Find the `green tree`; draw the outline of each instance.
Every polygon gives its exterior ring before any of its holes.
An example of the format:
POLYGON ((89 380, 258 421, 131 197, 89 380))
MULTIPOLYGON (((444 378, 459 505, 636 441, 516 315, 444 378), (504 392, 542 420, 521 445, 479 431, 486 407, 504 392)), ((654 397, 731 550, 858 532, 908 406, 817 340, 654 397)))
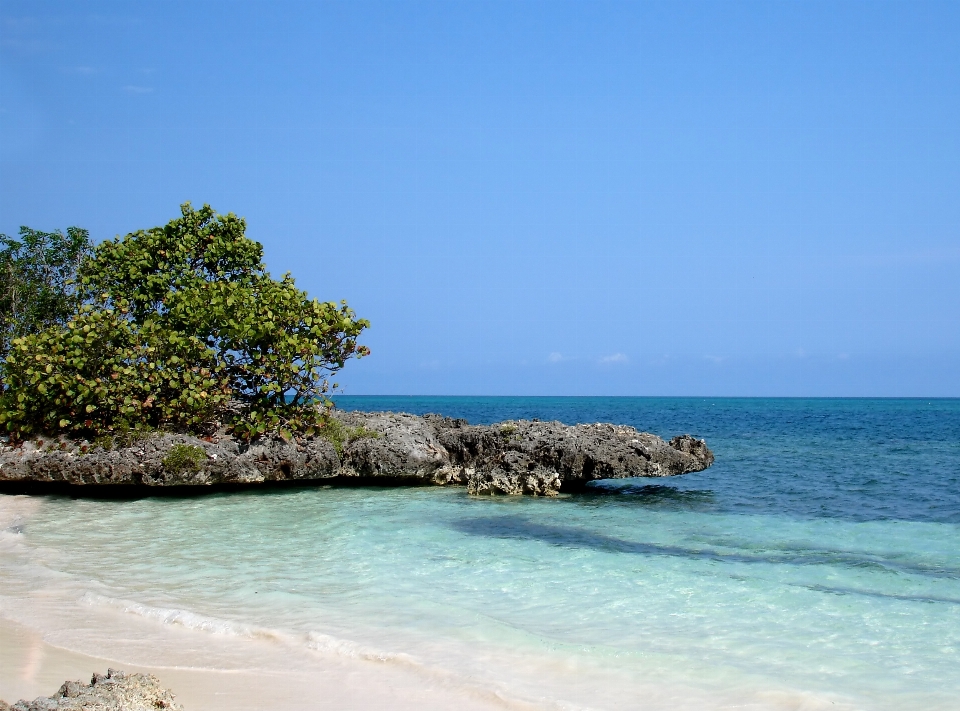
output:
POLYGON ((218 215, 207 205, 196 211, 188 202, 181 207, 181 216, 166 225, 100 243, 80 268, 80 295, 87 306, 69 326, 53 328, 43 334, 15 342, 15 357, 4 366, 9 374, 17 376, 15 393, 0 404, 0 418, 14 434, 51 426, 85 428, 95 433, 147 416, 158 426, 200 429, 204 418, 225 420, 239 436, 250 437, 272 432, 312 431, 323 424, 329 380, 349 359, 369 353, 356 339, 369 324, 345 305, 308 298, 288 274, 279 280, 272 279, 262 261, 262 245, 245 237, 245 222, 233 214, 218 215), (13 397, 29 398, 56 373, 63 373, 63 384, 81 378, 87 383, 112 379, 118 388, 100 394, 112 403, 100 420, 56 409, 68 406, 68 389, 59 384, 61 405, 49 400, 43 407, 55 414, 19 411, 13 397), (40 374, 26 356, 61 343, 58 354, 78 345, 78 326, 90 343, 71 359, 45 364, 40 374), (161 382, 173 409, 156 410, 161 397, 153 390, 161 382), (95 363, 89 360, 92 353, 104 354, 95 363))
POLYGON ((35 333, 54 324, 64 324, 76 310, 79 304, 75 280, 80 263, 90 252, 91 246, 88 231, 71 226, 65 234, 59 231, 44 232, 25 227, 20 227, 19 240, 0 233, 0 335, 0 362, 9 354, 12 339, 35 333))

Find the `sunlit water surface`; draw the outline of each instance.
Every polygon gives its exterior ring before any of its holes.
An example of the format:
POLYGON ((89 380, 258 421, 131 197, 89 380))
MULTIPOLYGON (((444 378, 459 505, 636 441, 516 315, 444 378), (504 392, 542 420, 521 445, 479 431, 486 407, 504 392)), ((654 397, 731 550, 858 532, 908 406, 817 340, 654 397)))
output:
POLYGON ((109 608, 157 623, 198 628, 209 635, 279 637, 312 652, 349 654, 370 660, 399 660, 428 677, 492 689, 504 699, 567 708, 785 708, 958 709, 960 691, 960 400, 777 400, 586 398, 339 398, 341 408, 438 412, 480 423, 527 416, 572 422, 613 421, 668 436, 688 431, 707 439, 718 460, 708 471, 667 480, 630 479, 558 499, 469 497, 462 488, 311 488, 127 501, 44 499, 3 533, 0 612, 27 619, 38 595, 62 596, 91 609, 109 608))

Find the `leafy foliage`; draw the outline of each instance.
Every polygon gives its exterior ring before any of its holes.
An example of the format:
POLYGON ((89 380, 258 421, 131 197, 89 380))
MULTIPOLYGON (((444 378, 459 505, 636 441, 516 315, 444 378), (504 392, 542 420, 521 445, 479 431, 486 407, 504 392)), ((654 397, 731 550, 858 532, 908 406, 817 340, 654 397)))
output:
POLYGON ((0 234, 0 360, 6 357, 15 338, 38 332, 51 325, 65 323, 78 307, 78 295, 75 286, 75 278, 78 267, 91 248, 88 232, 76 227, 70 227, 65 235, 61 232, 44 232, 21 226, 18 239, 0 234))
POLYGON ((3 370, 7 388, 0 401, 0 423, 20 437, 43 432, 60 432, 79 435, 97 434, 141 428, 194 430, 213 420, 218 409, 227 403, 231 394, 223 370, 211 351, 197 338, 164 332, 153 323, 140 326, 129 320, 124 313, 111 310, 94 310, 88 305, 64 326, 54 325, 39 333, 15 339, 3 370))
POLYGON ((181 207, 181 216, 166 225, 100 243, 79 270, 80 296, 86 305, 68 323, 17 340, 4 368, 9 390, 0 402, 0 423, 17 436, 47 429, 97 435, 146 421, 151 427, 199 431, 224 421, 240 436, 250 438, 275 431, 288 438, 293 431, 312 433, 326 422, 324 405, 330 386, 327 379, 350 359, 370 353, 356 338, 369 325, 345 305, 309 299, 289 275, 274 281, 263 266, 261 245, 245 236, 245 221, 231 214, 218 216, 208 205, 195 211, 188 202, 181 207))

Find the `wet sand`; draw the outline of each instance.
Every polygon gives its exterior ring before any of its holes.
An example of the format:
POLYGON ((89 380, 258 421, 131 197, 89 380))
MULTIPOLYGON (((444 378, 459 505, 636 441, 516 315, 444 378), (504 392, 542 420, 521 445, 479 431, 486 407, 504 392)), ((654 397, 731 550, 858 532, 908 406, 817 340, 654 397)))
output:
POLYGON ((94 671, 103 673, 109 667, 135 672, 155 674, 164 686, 171 689, 187 711, 261 711, 273 709, 288 711, 327 709, 366 711, 372 709, 463 709, 467 711, 484 711, 516 706, 498 703, 496 699, 469 698, 459 690, 423 687, 422 678, 370 661, 320 659, 313 669, 285 672, 242 669, 196 669, 171 666, 142 667, 119 660, 90 656, 63 649, 45 642, 41 634, 25 626, 0 618, 0 698, 8 702, 52 695, 66 679, 88 680, 94 671))

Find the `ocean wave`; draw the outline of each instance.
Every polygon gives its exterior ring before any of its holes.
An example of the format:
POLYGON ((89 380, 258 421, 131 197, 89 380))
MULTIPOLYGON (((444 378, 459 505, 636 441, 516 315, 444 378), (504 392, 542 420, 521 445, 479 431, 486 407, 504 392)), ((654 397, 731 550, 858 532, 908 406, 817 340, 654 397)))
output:
POLYGON ((174 625, 189 629, 213 634, 272 641, 290 645, 303 646, 316 652, 346 658, 382 662, 399 662, 412 666, 419 666, 420 662, 408 654, 387 652, 369 647, 356 642, 315 631, 301 634, 258 626, 197 613, 186 609, 159 607, 120 598, 111 597, 87 591, 80 597, 80 604, 109 608, 168 625, 174 625))
POLYGON ((476 682, 448 670, 427 664, 407 653, 382 651, 353 641, 316 631, 300 634, 257 626, 202 614, 179 608, 166 608, 86 591, 79 600, 81 604, 118 611, 167 625, 177 626, 196 631, 253 640, 263 640, 293 647, 305 648, 325 656, 350 660, 391 664, 413 673, 434 685, 456 691, 469 697, 494 703, 502 708, 518 711, 530 711, 534 709, 583 710, 581 706, 571 706, 560 702, 532 703, 500 689, 476 682))
POLYGON ((410 655, 402 653, 394 653, 377 650, 355 642, 336 637, 323 633, 311 631, 307 633, 305 646, 313 651, 353 659, 359 659, 380 662, 400 662, 412 666, 422 666, 420 662, 410 655))
POLYGON ((87 592, 81 596, 80 603, 95 606, 112 608, 119 611, 148 619, 167 625, 177 625, 188 629, 217 634, 256 639, 272 640, 280 642, 290 641, 288 636, 279 631, 200 614, 185 609, 157 607, 133 601, 87 592))

